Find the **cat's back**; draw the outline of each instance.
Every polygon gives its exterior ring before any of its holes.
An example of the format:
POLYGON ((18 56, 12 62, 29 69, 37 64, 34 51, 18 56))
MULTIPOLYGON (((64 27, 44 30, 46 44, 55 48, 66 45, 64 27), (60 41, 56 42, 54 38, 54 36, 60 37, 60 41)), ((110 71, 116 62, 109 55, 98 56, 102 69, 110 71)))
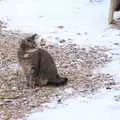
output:
POLYGON ((41 69, 44 70, 46 70, 52 73, 52 72, 56 73, 57 71, 56 65, 52 56, 48 51, 41 48, 38 49, 38 50, 40 58, 41 69))
POLYGON ((39 48, 37 52, 38 52, 38 53, 41 58, 41 59, 43 62, 52 63, 54 64, 54 60, 52 56, 48 51, 41 48, 39 48))

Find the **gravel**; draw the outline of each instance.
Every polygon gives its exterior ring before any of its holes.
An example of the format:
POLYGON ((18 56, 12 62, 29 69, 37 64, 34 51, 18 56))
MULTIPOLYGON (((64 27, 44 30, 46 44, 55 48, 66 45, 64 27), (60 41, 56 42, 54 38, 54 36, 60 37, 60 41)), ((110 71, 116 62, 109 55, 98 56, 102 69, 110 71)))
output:
POLYGON ((1 119, 8 120, 13 120, 19 118, 23 118, 24 114, 29 112, 34 108, 42 106, 42 104, 46 102, 50 102, 54 99, 55 99, 60 103, 69 97, 72 97, 79 94, 85 96, 96 91, 97 89, 105 87, 110 85, 113 80, 111 75, 102 73, 96 73, 94 72, 95 68, 99 67, 103 67, 106 64, 112 60, 107 54, 108 49, 104 47, 100 46, 88 47, 89 46, 81 47, 75 44, 69 43, 65 41, 60 41, 61 45, 49 43, 48 45, 46 40, 42 39, 42 41, 38 43, 39 47, 41 47, 49 52, 53 57, 57 66, 60 75, 68 77, 68 84, 64 86, 59 87, 47 86, 43 87, 39 87, 32 89, 31 88, 27 89, 26 86, 26 82, 25 77, 17 61, 16 52, 19 44, 19 40, 23 38, 29 34, 18 32, 20 31, 11 31, 3 30, 0 34, 0 113, 1 119), (44 44, 42 43, 41 42, 44 42, 44 44))

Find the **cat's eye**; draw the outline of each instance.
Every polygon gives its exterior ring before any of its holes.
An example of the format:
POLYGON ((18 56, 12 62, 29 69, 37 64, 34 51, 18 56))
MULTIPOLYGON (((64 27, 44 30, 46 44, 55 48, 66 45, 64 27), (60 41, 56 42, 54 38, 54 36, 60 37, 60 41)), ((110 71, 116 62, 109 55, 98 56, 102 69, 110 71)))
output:
POLYGON ((26 40, 29 42, 31 42, 31 40, 29 39, 26 40))

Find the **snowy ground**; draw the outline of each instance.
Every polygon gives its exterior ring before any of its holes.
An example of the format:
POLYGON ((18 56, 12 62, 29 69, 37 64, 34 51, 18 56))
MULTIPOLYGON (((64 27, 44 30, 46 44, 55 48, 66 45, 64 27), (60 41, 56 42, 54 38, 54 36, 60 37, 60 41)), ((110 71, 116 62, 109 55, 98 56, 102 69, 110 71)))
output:
POLYGON ((53 107, 44 110, 43 112, 36 112, 31 115, 28 119, 29 120, 49 120, 47 119, 52 120, 62 120, 60 119, 67 120, 74 120, 74 119, 78 120, 82 119, 83 120, 114 120, 114 119, 118 120, 119 118, 120 102, 115 102, 115 101, 112 96, 115 95, 116 92, 112 93, 114 92, 109 91, 109 92, 104 91, 100 91, 103 93, 99 93, 94 96, 93 95, 89 98, 85 98, 79 97, 72 99, 70 99, 64 102, 64 104, 60 105, 55 106, 57 107, 51 108, 53 107))
MULTIPOLYGON (((78 44, 82 46, 83 45, 99 45, 107 47, 112 49, 107 53, 113 57, 113 61, 104 68, 99 68, 94 72, 99 71, 112 74, 115 81, 120 82, 120 42, 119 44, 120 36, 120 30, 115 29, 111 29, 107 24, 107 19, 109 3, 109 0, 97 0, 98 2, 93 1, 93 3, 88 2, 88 0, 58 0, 60 1, 52 0, 23 0, 19 1, 13 0, 5 0, 1 1, 0 8, 0 18, 8 22, 9 29, 18 29, 24 32, 36 32, 38 33, 47 39, 52 39, 52 42, 58 42, 54 39, 57 37, 68 39, 73 39, 73 42, 78 44), (58 26, 64 26, 64 29, 58 29, 57 25, 58 26)), ((72 98, 65 101, 64 100, 64 104, 58 104, 54 103, 49 105, 48 104, 49 108, 45 108, 42 112, 38 111, 26 117, 27 120, 52 120, 67 119, 71 120, 75 119, 94 120, 106 120, 110 120, 119 119, 120 102, 115 96, 120 94, 120 85, 114 87, 110 90, 101 90, 97 93, 84 98, 80 97, 72 98)))

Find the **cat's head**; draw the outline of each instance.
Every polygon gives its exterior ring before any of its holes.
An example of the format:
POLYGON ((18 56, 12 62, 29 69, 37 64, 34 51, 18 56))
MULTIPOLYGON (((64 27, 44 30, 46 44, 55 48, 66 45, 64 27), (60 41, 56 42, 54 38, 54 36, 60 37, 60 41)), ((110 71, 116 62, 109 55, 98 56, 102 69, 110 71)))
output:
POLYGON ((32 49, 37 47, 36 41, 35 41, 37 36, 39 36, 37 34, 33 34, 33 35, 26 37, 20 41, 20 47, 23 49, 27 50, 32 49))

